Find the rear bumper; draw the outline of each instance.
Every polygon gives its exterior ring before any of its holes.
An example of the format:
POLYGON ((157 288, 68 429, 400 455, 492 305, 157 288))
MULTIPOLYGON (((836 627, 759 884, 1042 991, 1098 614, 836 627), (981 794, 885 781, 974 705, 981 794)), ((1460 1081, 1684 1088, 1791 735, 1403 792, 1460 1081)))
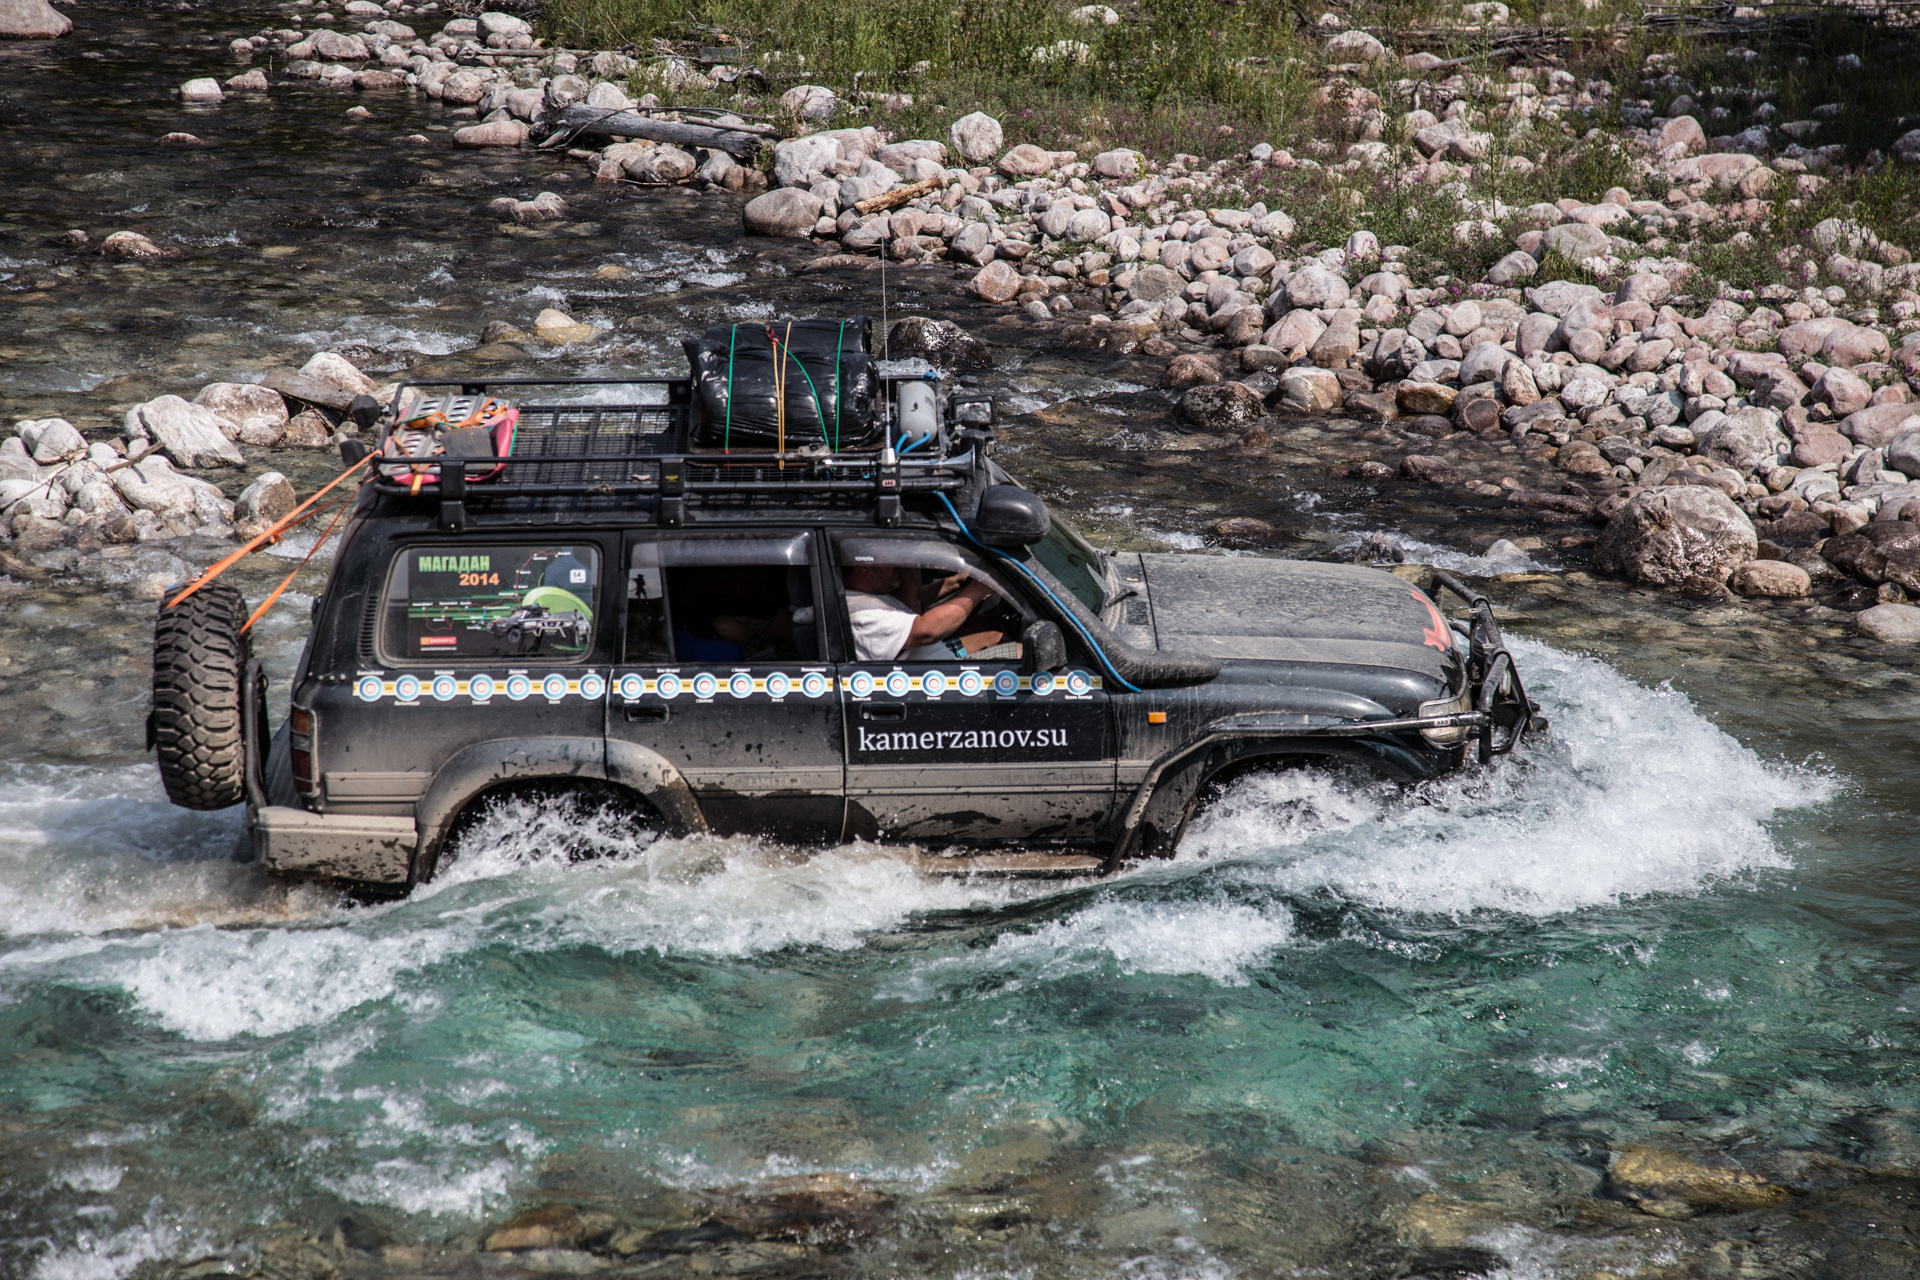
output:
POLYGON ((250 828, 255 859, 275 873, 360 883, 403 885, 409 881, 418 836, 413 818, 325 814, 284 806, 264 806, 254 811, 250 828))

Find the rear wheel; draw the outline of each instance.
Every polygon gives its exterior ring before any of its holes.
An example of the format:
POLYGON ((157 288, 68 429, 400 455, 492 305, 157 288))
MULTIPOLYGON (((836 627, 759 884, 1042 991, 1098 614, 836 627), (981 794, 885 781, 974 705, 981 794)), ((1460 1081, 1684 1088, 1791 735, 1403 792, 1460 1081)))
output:
POLYGON ((153 708, 149 722, 149 744, 156 753, 164 787, 171 803, 195 810, 214 810, 240 803, 247 792, 243 696, 251 643, 242 629, 248 616, 244 599, 236 588, 214 582, 172 608, 163 604, 156 621, 153 660, 153 708))
POLYGON ((494 788, 471 801, 460 813, 427 867, 421 868, 420 881, 430 881, 464 857, 481 857, 503 868, 557 859, 573 863, 635 855, 667 831, 659 814, 636 794, 620 786, 603 782, 554 780, 517 783, 494 788))

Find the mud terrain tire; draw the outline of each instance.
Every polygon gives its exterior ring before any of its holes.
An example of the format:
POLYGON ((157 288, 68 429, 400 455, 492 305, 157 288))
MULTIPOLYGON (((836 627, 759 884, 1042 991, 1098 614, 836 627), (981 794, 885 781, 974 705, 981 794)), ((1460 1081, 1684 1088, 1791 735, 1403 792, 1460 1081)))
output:
POLYGON ((156 620, 153 659, 153 708, 149 734, 169 801, 191 810, 216 810, 245 800, 244 675, 251 657, 249 637, 241 631, 248 613, 243 596, 233 587, 214 582, 171 609, 163 603, 156 620))

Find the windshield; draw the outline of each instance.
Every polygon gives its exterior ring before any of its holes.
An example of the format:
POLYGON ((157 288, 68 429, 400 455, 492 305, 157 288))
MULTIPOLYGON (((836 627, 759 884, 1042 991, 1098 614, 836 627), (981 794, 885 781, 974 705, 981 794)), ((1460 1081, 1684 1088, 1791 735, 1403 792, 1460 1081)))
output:
POLYGON ((1091 612, 1098 616, 1104 608, 1109 594, 1109 579, 1106 558, 1088 543, 1079 532, 1056 516, 1051 518, 1049 533, 1031 549, 1043 566, 1091 612))

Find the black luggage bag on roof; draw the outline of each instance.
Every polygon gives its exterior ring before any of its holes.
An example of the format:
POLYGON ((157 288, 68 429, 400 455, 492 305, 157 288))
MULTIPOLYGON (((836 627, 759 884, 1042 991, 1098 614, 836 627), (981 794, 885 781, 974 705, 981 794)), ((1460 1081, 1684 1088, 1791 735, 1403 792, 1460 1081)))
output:
POLYGON ((864 316, 842 321, 819 319, 716 326, 684 344, 701 409, 696 444, 707 448, 765 450, 825 444, 836 451, 874 448, 880 443, 884 423, 877 402, 878 372, 869 351, 871 326, 864 316), (784 430, 779 410, 784 402, 784 430))

